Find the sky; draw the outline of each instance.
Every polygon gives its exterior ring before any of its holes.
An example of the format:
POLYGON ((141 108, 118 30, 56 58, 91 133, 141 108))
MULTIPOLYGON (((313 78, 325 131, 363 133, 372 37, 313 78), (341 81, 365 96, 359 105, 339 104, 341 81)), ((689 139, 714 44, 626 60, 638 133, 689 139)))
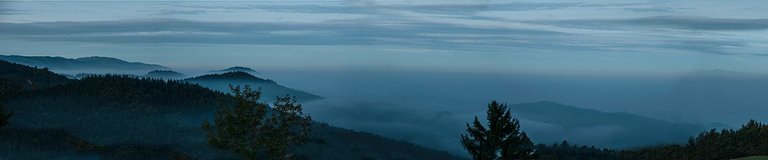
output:
POLYGON ((572 0, 504 1, 479 0, 467 1, 413 1, 409 0, 363 1, 333 1, 317 0, 295 1, 86 1, 0 1, 0 54, 61 56, 71 58, 90 56, 110 56, 128 60, 161 64, 184 70, 202 70, 224 66, 239 65, 270 69, 327 70, 394 70, 486 72, 617 73, 631 74, 722 69, 747 72, 763 72, 768 63, 768 1, 756 0, 717 1, 713 0, 608 0, 576 1, 572 0))

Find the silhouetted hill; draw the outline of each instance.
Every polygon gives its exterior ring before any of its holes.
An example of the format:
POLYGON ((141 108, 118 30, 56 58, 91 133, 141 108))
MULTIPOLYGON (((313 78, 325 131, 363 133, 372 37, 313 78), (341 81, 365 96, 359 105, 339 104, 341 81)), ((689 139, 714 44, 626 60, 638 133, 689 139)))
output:
POLYGON ((259 72, 247 67, 237 66, 233 66, 235 67, 226 68, 226 69, 210 71, 210 73, 219 73, 236 72, 245 72, 251 74, 260 74, 259 72))
POLYGON ((266 100, 272 100, 279 96, 284 96, 288 95, 297 97, 301 101, 305 102, 323 98, 313 94, 298 90, 289 88, 276 83, 275 81, 259 78, 245 72, 236 71, 238 72, 230 72, 218 74, 212 74, 186 79, 184 81, 201 85, 218 91, 227 92, 229 91, 229 85, 248 85, 254 88, 261 88, 262 94, 262 98, 266 100))
POLYGON ((577 144, 613 147, 642 146, 664 143, 684 142, 691 136, 707 128, 697 125, 667 122, 642 116, 626 113, 611 113, 588 109, 584 109, 552 102, 537 102, 533 103, 516 104, 509 106, 513 113, 519 118, 524 129, 534 138, 536 142, 547 143, 567 140, 577 144), (536 128, 542 126, 551 126, 547 129, 536 128), (609 146, 612 144, 623 144, 620 146, 609 146), (525 127, 530 125, 530 129, 525 127), (571 137, 581 136, 578 138, 571 137), (591 141, 583 141, 588 139, 591 141))
MULTIPOLYGON (((60 137, 72 137, 68 133, 90 143, 105 147, 99 152, 107 157, 133 157, 137 159, 151 159, 156 156, 171 156, 183 154, 199 159, 232 158, 230 154, 212 150, 205 141, 205 133, 199 125, 206 119, 212 119, 219 103, 229 103, 231 97, 220 92, 216 92, 200 86, 180 81, 168 81, 120 75, 97 75, 50 87, 36 90, 26 90, 9 100, 4 108, 15 113, 10 122, 10 128, 27 128, 35 130, 47 130, 53 128, 59 128, 65 130, 67 134, 54 133, 60 137)), ((294 148, 300 155, 314 159, 460 159, 446 153, 370 134, 320 124, 316 124, 312 133, 313 142, 294 148)), ((49 138, 37 143, 38 147, 30 147, 39 154, 34 159, 50 159, 77 154, 59 139, 49 138), (52 146, 61 146, 55 150, 41 149, 49 140, 52 146)), ((5 143, 1 140, 2 147, 21 148, 29 148, 28 143, 5 143)), ((12 137, 38 137, 37 132, 18 132, 12 137)), ((16 140, 8 139, 4 140, 17 142, 30 139, 16 140)))
POLYGON ((234 72, 229 72, 217 74, 209 74, 196 77, 187 79, 187 80, 204 81, 226 80, 241 81, 247 81, 263 83, 275 83, 274 81, 266 79, 259 78, 252 75, 246 72, 236 71, 234 72))
POLYGON ((115 58, 105 57, 87 57, 72 59, 60 57, 40 56, 29 56, 7 55, 0 55, 0 60, 2 60, 22 64, 29 66, 46 67, 55 72, 72 74, 79 73, 145 73, 154 70, 166 70, 170 68, 164 66, 153 64, 148 64, 137 62, 129 62, 115 58))
POLYGON ((34 89, 56 85, 57 85, 69 82, 71 80, 64 76, 53 73, 46 69, 33 68, 18 64, 0 60, 0 96, 4 96, 16 91, 24 89, 34 89))
POLYGON ((155 70, 148 72, 145 76, 145 77, 161 79, 177 79, 184 78, 185 75, 181 73, 170 70, 155 70))

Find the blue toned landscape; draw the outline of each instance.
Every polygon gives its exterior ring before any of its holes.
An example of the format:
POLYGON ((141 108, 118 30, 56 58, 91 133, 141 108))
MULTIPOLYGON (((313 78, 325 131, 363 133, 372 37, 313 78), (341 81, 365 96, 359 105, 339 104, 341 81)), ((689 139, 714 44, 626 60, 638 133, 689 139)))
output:
POLYGON ((155 0, 133 1, 0 1, 0 159, 408 159, 504 159, 684 159, 707 160, 760 158, 768 155, 768 117, 768 5, 768 1, 743 0, 727 1, 703 0, 562 0, 478 1, 474 0, 426 1, 389 0, 233 1, 171 1, 155 0))

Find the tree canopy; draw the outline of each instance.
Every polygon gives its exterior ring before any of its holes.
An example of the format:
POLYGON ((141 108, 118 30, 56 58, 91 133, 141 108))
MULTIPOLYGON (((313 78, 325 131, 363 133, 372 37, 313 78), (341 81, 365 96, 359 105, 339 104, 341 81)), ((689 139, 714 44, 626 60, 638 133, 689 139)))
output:
POLYGON ((480 160, 494 160, 533 159, 534 155, 533 144, 524 132, 521 131, 518 120, 512 117, 511 113, 506 104, 501 104, 493 100, 488 106, 487 115, 487 127, 480 122, 476 115, 471 126, 467 123, 467 134, 461 135, 461 141, 466 150, 469 152, 473 159, 480 160))
POLYGON ((288 147, 295 144, 299 144, 304 142, 310 132, 311 122, 310 117, 302 112, 301 105, 296 103, 295 99, 290 97, 278 98, 271 110, 267 104, 259 101, 261 91, 252 89, 248 86, 242 87, 231 87, 234 103, 230 105, 225 104, 221 105, 215 116, 214 124, 205 121, 201 126, 206 130, 208 137, 208 143, 213 147, 222 150, 230 151, 246 159, 294 159, 293 155, 288 153, 288 147))

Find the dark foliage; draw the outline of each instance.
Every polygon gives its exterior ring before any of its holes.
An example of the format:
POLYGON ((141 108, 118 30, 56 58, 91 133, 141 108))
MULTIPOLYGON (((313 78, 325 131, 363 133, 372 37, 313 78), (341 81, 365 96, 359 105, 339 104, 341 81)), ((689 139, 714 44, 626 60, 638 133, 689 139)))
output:
POLYGON ((621 152, 622 159, 690 159, 707 160, 730 159, 751 156, 764 155, 768 155, 768 125, 750 119, 750 121, 737 130, 730 129, 726 129, 719 131, 713 129, 709 131, 701 133, 696 137, 689 140, 688 144, 684 145, 665 145, 654 147, 645 148, 634 150, 621 152))
POLYGON ((461 142, 473 158, 477 160, 490 160, 501 159, 505 160, 520 159, 533 159, 534 155, 533 144, 524 132, 520 130, 518 119, 512 118, 511 113, 505 104, 500 104, 493 100, 488 106, 487 116, 488 124, 486 129, 476 116, 472 125, 467 124, 467 134, 461 136, 461 142))
POLYGON ((206 130, 208 137, 208 143, 213 147, 222 150, 233 152, 246 159, 293 159, 292 155, 288 153, 288 146, 295 145, 304 142, 309 133, 311 123, 311 119, 306 115, 302 113, 301 105, 290 97, 280 98, 274 103, 272 111, 266 103, 259 102, 261 92, 257 90, 252 90, 248 85, 242 88, 239 86, 234 87, 230 86, 234 100, 233 105, 224 105, 220 106, 216 114, 214 124, 209 124, 209 122, 203 122, 202 127, 206 130))
POLYGON ((556 143, 552 145, 548 145, 540 144, 536 146, 536 151, 537 159, 546 160, 558 160, 562 159, 575 160, 613 160, 618 159, 618 152, 608 149, 603 149, 597 148, 593 146, 581 146, 569 144, 566 140, 561 143, 556 143))
POLYGON ((48 88, 42 90, 20 93, 30 97, 48 98, 45 100, 58 100, 58 106, 89 107, 109 107, 132 106, 132 107, 123 109, 138 109, 141 107, 148 107, 162 111, 178 111, 181 107, 185 110, 195 110, 213 106, 215 100, 226 97, 226 95, 195 85, 184 82, 174 81, 168 81, 130 76, 122 75, 93 75, 65 85, 61 85, 48 88), (163 106, 161 107, 151 107, 153 106, 163 106))
POLYGON ((101 159, 116 160, 145 160, 149 159, 166 160, 188 160, 195 159, 187 155, 176 150, 173 146, 167 145, 157 145, 135 144, 117 144, 103 147, 103 149, 99 152, 101 155, 101 159))
POLYGON ((248 85, 256 89, 260 89, 261 91, 262 100, 270 102, 275 100, 279 97, 287 95, 294 96, 301 102, 306 102, 323 98, 320 96, 283 86, 271 80, 257 77, 245 72, 238 71, 234 72, 230 72, 218 74, 210 74, 186 79, 183 81, 197 84, 212 89, 224 92, 229 92, 229 85, 248 85))
POLYGON ((10 94, 18 91, 22 89, 36 89, 43 88, 66 83, 72 81, 64 76, 53 73, 46 68, 41 68, 43 69, 28 67, 23 65, 0 60, 0 96, 11 96, 10 94))
POLYGON ((172 79, 183 78, 185 75, 181 73, 175 71, 169 70, 154 70, 149 72, 143 77, 162 79, 172 79))
POLYGON ((166 159, 183 160, 192 158, 173 149, 171 146, 158 146, 139 144, 120 144, 104 146, 93 144, 62 129, 31 129, 9 128, 0 131, 0 159, 106 159, 110 160, 139 159, 155 159, 157 160, 166 159))
POLYGON ((657 160, 680 159, 712 160, 731 159, 753 156, 768 155, 768 125, 752 120, 736 130, 731 129, 727 129, 719 131, 713 129, 702 133, 695 137, 690 139, 688 143, 683 145, 677 144, 662 145, 635 149, 629 149, 620 151, 583 146, 571 145, 565 142, 560 144, 555 144, 551 146, 542 145, 538 145, 536 149, 536 153, 539 159, 579 159, 602 160, 620 159, 629 160, 657 160))
POLYGON ((276 83, 276 82, 272 80, 259 78, 252 75, 246 72, 240 71, 232 71, 234 72, 229 72, 217 74, 210 74, 196 77, 188 79, 188 80, 193 81, 203 81, 220 80, 224 79, 229 80, 235 80, 250 81, 264 83, 276 83))
MULTIPOLYGON (((232 103, 231 96, 204 88, 197 85, 176 81, 164 81, 120 75, 104 75, 102 76, 91 76, 46 88, 35 90, 24 90, 7 99, 6 109, 15 113, 10 126, 2 130, 10 133, 0 134, 0 147, 23 149, 25 154, 15 154, 26 158, 0 158, 1 159, 95 159, 99 157, 131 159, 165 159, 169 156, 176 158, 181 153, 195 159, 225 159, 234 157, 227 154, 210 149, 205 140, 205 131, 199 127, 203 120, 213 118, 216 110, 217 102, 232 103), (34 130, 49 130, 53 128, 60 128, 78 137, 84 146, 99 147, 101 151, 82 155, 80 151, 66 148, 69 142, 58 138, 40 138, 36 135, 54 134, 47 131, 36 132, 14 131, 19 128, 30 128, 34 130), (39 148, 46 144, 63 147, 56 150, 39 148), (31 143, 19 140, 40 140, 31 143), (40 144, 36 147, 29 147, 27 144, 40 144)), ((303 145, 290 147, 291 152, 297 153, 296 158, 327 159, 422 159, 462 159, 446 153, 399 141, 371 134, 313 123, 309 141, 303 145)), ((0 148, 0 151, 17 151, 12 149, 6 150, 0 148)), ((9 155, 3 152, 0 157, 9 155)))
POLYGON ((13 127, 34 128, 62 128, 95 143, 107 145, 118 143, 128 143, 148 145, 175 145, 182 151, 201 157, 218 156, 204 145, 204 135, 201 129, 197 128, 200 122, 213 112, 217 101, 225 101, 229 96, 199 86, 181 82, 146 79, 141 79, 129 76, 115 75, 104 75, 102 76, 93 76, 65 84, 43 89, 20 92, 16 98, 10 99, 7 105, 7 109, 12 110, 15 115, 11 122, 13 127))
POLYGON ((99 156, 96 145, 91 145, 84 140, 62 129, 30 129, 6 128, 0 130, 0 159, 50 159, 54 158, 63 159, 93 159, 99 156))
POLYGON ((9 124, 9 121, 13 114, 12 112, 8 111, 7 112, 3 106, 5 102, 4 99, 4 98, 1 94, 0 96, 0 129, 4 128, 5 127, 9 124))

